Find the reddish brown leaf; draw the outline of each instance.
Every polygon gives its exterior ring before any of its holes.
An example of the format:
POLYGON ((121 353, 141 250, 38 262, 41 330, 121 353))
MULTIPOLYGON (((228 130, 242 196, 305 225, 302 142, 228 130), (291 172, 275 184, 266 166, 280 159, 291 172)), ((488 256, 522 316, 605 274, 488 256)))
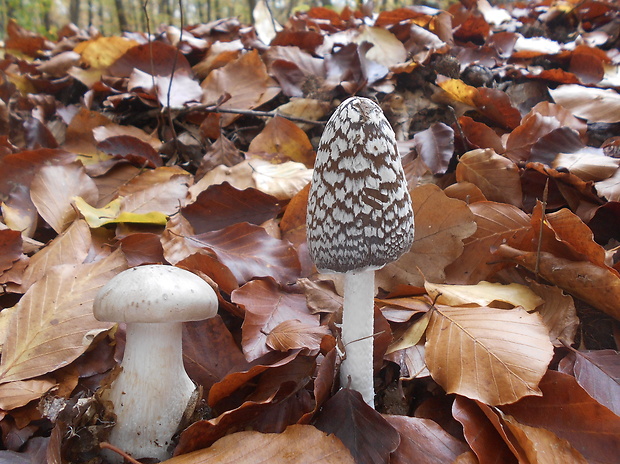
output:
POLYGON ((155 151, 151 145, 135 137, 124 135, 110 137, 105 140, 98 143, 97 148, 102 151, 117 158, 125 159, 139 166, 159 167, 163 165, 160 155, 155 151))
POLYGON ((182 208, 181 213, 189 222, 197 234, 218 230, 242 222, 258 225, 276 216, 280 209, 277 199, 252 188, 238 190, 226 182, 220 184, 212 185, 198 195, 195 202, 182 208))
POLYGON ((526 252, 504 245, 499 245, 498 255, 523 266, 533 272, 537 269, 540 276, 571 294, 587 302, 591 305, 615 318, 620 320, 620 279, 616 271, 600 267, 586 261, 571 261, 546 252, 526 252))
POLYGON ((0 274, 13 266, 13 263, 19 259, 23 252, 21 232, 8 229, 4 230, 0 230, 0 274))
POLYGON ((475 402, 463 397, 457 396, 453 404, 453 415, 463 426, 463 432, 468 443, 476 455, 480 464, 513 464, 518 462, 516 458, 498 433, 493 425, 475 402))
POLYGON ((434 123, 426 130, 415 134, 414 139, 414 145, 419 155, 430 170, 432 174, 443 174, 446 170, 454 152, 454 132, 450 127, 442 123, 434 123))
POLYGON ((467 445, 451 436, 436 423, 431 420, 413 417, 390 415, 383 416, 400 434, 401 438, 399 447, 390 455, 390 463, 399 464, 417 463, 422 464, 435 464, 441 462, 452 462, 461 454, 469 450, 467 445))
POLYGON ((573 376, 584 390, 601 404, 620 417, 620 353, 613 350, 601 350, 597 351, 573 351, 560 362, 560 371, 573 376))
POLYGON ((512 416, 522 424, 548 429, 561 438, 566 440, 590 462, 613 464, 620 452, 620 418, 594 400, 581 388, 573 377, 554 371, 549 371, 542 380, 539 386, 543 394, 542 397, 532 397, 524 398, 515 404, 502 406, 502 410, 512 416))
POLYGON ((476 149, 468 152, 461 156, 456 171, 457 181, 468 181, 478 186, 488 200, 520 206, 522 202, 522 192, 518 168, 513 162, 502 156, 497 154, 491 149, 476 149))
POLYGON ((503 144, 500 138, 488 125, 475 121, 471 118, 466 116, 461 116, 458 121, 465 136, 470 145, 473 145, 473 148, 492 148, 496 153, 500 154, 504 153, 505 149, 503 144))
POLYGON ((314 326, 318 331, 319 323, 319 316, 310 314, 303 294, 285 292, 271 279, 265 280, 255 280, 234 291, 231 296, 232 301, 243 306, 246 312, 242 330, 243 335, 242 344, 243 350, 248 361, 252 361, 267 353, 269 349, 267 343, 269 335, 277 326, 286 321, 295 320, 309 328, 314 326))
POLYGON ((299 275, 300 267, 296 252, 288 243, 269 236, 263 228, 246 223, 239 223, 220 230, 197 235, 189 239, 195 246, 203 247, 212 251, 223 264, 227 266, 237 279, 238 283, 241 285, 255 277, 272 277, 278 282, 284 284, 294 282, 299 275))
POLYGON ((159 235, 152 233, 135 233, 120 239, 121 248, 126 257, 129 267, 133 267, 145 264, 153 264, 164 263, 165 261, 159 235))
POLYGON ((365 403, 359 393, 349 389, 342 389, 326 402, 314 423, 317 428, 329 434, 333 434, 340 439, 352 454, 357 464, 373 464, 387 462, 391 453, 396 450, 400 442, 400 436, 396 429, 381 415, 365 403))
POLYGON ((500 90, 482 87, 478 89, 478 93, 474 95, 473 101, 479 112, 492 121, 505 129, 511 130, 517 127, 521 120, 521 116, 518 110, 513 107, 507 94, 500 90))
POLYGON ((308 168, 312 168, 314 164, 314 159, 316 155, 306 133, 299 128, 296 124, 280 116, 277 116, 268 122, 262 132, 253 139, 249 147, 249 152, 264 152, 273 156, 273 160, 281 162, 290 160, 302 163, 308 168))

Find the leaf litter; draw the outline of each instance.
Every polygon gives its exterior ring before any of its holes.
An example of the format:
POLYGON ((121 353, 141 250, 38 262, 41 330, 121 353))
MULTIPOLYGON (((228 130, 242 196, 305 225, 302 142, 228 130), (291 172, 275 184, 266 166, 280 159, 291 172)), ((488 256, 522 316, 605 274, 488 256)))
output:
POLYGON ((219 293, 219 318, 185 324, 184 360, 190 376, 204 390, 196 411, 179 433, 174 462, 233 462, 263 459, 280 462, 550 462, 551 454, 561 461, 614 463, 620 452, 619 382, 620 254, 618 74, 618 10, 611 1, 533 2, 503 9, 482 0, 467 0, 441 10, 417 5, 378 13, 316 7, 295 13, 282 27, 274 29, 268 11, 256 16, 272 26, 243 27, 231 18, 180 30, 168 25, 159 36, 105 37, 66 25, 52 41, 8 22, 0 79, 0 309, 0 397, 1 457, 46 454, 48 462, 94 460, 113 420, 98 401, 98 392, 109 385, 124 348, 124 327, 96 321, 92 316, 92 299, 101 286, 126 267, 159 262, 186 268, 208 281, 219 293), (304 236, 307 188, 323 123, 339 103, 353 93, 377 99, 396 133, 415 210, 415 243, 408 254, 377 272, 375 375, 377 412, 338 382, 342 281, 337 275, 318 275, 309 258, 304 236))

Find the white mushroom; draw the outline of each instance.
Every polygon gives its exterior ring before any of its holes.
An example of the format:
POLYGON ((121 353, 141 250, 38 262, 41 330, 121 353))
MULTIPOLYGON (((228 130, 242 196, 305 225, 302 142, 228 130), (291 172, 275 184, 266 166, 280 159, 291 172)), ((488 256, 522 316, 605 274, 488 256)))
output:
MULTIPOLYGON (((150 265, 129 269, 112 278, 98 293, 94 302, 94 315, 97 320, 127 323, 126 343, 121 372, 113 383, 106 398, 112 402, 117 419, 109 439, 110 443, 138 459, 145 458, 167 459, 170 455, 168 448, 196 387, 184 370, 182 355, 182 322, 206 319, 216 315, 218 306, 217 296, 209 284, 193 273, 176 267, 161 265, 150 265)), ((118 455, 107 453, 109 461, 122 462, 118 455)))
POLYGON ((309 252, 317 268, 323 272, 345 273, 342 337, 346 355, 341 367, 341 384, 359 391, 367 403, 374 407, 373 362, 374 271, 395 260, 410 249, 414 236, 413 210, 393 131, 378 105, 366 98, 351 97, 338 107, 328 122, 320 141, 309 195, 307 217, 307 237, 309 252))

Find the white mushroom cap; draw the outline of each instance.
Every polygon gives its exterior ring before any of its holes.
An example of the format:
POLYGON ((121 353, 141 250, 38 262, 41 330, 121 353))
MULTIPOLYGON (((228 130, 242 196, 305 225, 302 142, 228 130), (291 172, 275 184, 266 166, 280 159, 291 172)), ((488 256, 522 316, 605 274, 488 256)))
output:
POLYGON ((135 323, 179 322, 203 320, 216 315, 218 306, 217 296, 209 284, 198 276, 184 269, 165 265, 146 265, 125 270, 110 280, 98 293, 95 299, 93 311, 96 319, 103 321, 135 323))

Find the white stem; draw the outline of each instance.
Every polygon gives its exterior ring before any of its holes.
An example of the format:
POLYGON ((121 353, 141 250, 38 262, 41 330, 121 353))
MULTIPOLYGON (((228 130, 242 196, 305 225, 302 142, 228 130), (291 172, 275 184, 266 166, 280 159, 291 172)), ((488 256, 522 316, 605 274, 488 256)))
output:
MULTIPOLYGON (((164 460, 170 457, 167 449, 184 413, 195 387, 183 368, 182 349, 182 323, 127 323, 127 339, 121 373, 113 383, 108 398, 113 404, 117 420, 109 438, 109 442, 138 459, 146 457, 164 460)), ((114 461, 119 462, 117 454, 114 461)))
POLYGON ((342 335, 346 355, 341 367, 340 373, 341 385, 346 387, 350 383, 351 388, 361 393, 366 403, 374 408, 373 357, 374 311, 374 270, 368 270, 355 273, 346 273, 344 284, 344 299, 342 335))

